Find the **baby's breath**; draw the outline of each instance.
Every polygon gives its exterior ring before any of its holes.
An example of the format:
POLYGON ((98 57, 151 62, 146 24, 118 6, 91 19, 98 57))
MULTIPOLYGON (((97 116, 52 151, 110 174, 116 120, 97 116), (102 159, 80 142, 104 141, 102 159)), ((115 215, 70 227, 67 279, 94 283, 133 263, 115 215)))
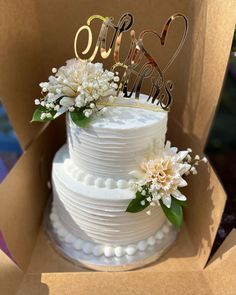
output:
POLYGON ((116 93, 118 86, 116 82, 119 82, 119 77, 112 72, 104 69, 102 63, 93 63, 76 59, 71 59, 66 62, 66 65, 59 68, 52 68, 52 72, 54 75, 49 76, 48 82, 41 82, 39 85, 42 90, 43 98, 35 100, 35 105, 39 105, 44 108, 40 116, 40 120, 49 119, 54 114, 53 118, 55 118, 59 115, 65 112, 76 112, 81 111, 83 116, 87 118, 91 117, 96 112, 100 110, 96 106, 96 102, 101 99, 107 97, 113 97, 116 93))

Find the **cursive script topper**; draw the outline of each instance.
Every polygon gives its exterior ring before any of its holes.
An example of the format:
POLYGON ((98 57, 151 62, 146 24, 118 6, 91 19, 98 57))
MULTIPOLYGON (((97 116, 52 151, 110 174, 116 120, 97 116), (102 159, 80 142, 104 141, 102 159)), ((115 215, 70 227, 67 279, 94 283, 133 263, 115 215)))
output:
POLYGON ((133 16, 129 13, 124 13, 115 25, 113 17, 105 17, 98 15, 93 15, 87 20, 87 24, 79 28, 75 36, 74 43, 74 49, 76 57, 82 60, 86 60, 92 62, 100 52, 100 56, 105 60, 113 53, 114 64, 111 69, 113 71, 123 72, 122 73, 117 91, 117 96, 122 90, 125 98, 129 98, 134 97, 138 103, 140 96, 144 82, 148 80, 150 88, 146 102, 162 110, 169 110, 171 104, 173 99, 172 92, 174 86, 172 81, 164 78, 166 72, 177 56, 182 48, 186 38, 188 29, 188 20, 182 13, 176 13, 167 19, 160 34, 152 29, 143 30, 136 38, 135 30, 131 30, 133 23, 133 16), (174 53, 162 70, 158 64, 145 46, 144 37, 150 35, 158 39, 161 46, 165 46, 169 29, 176 19, 181 19, 184 23, 182 37, 174 53), (123 33, 130 31, 131 43, 126 57, 123 62, 120 59, 120 50, 123 33), (93 34, 90 25, 95 19, 102 23, 94 48, 92 48, 93 40, 93 34), (82 32, 87 32, 88 37, 86 47, 79 56, 77 48, 79 37, 82 32), (107 37, 111 30, 111 38, 107 37))

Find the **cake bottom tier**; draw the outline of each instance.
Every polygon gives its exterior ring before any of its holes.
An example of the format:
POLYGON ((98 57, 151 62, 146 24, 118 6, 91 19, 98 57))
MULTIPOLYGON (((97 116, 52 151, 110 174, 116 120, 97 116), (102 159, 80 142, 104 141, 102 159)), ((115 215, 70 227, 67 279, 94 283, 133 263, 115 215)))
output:
POLYGON ((154 262, 164 254, 176 239, 177 232, 167 221, 156 233, 156 234, 136 244, 124 246, 111 246, 93 243, 77 238, 68 232, 68 231, 60 222, 60 220, 55 210, 51 210, 50 214, 45 215, 46 230, 51 241, 56 250, 63 256, 75 264, 91 269, 101 271, 125 271, 140 268, 154 262))
POLYGON ((133 191, 128 187, 122 189, 118 188, 96 187, 96 185, 84 183, 76 178, 78 168, 70 161, 66 146, 59 150, 54 159, 53 164, 52 178, 53 190, 53 200, 52 207, 48 215, 47 226, 48 232, 56 247, 61 251, 63 255, 90 268, 101 270, 126 270, 140 267, 157 259, 172 243, 175 240, 176 232, 166 219, 159 207, 153 207, 151 216, 147 215, 145 211, 137 213, 129 213, 125 212, 128 204, 134 196, 133 191))

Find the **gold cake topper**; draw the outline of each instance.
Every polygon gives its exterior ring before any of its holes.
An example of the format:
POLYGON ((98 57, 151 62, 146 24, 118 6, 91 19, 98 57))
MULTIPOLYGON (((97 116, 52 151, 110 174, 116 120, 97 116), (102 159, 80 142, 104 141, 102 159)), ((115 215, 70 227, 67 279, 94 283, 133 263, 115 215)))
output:
MULTIPOLYGON (((188 20, 183 14, 177 13, 168 18, 163 27, 161 34, 151 29, 143 30, 136 39, 135 31, 131 29, 133 22, 133 17, 129 12, 122 15, 117 24, 114 24, 113 17, 105 17, 98 15, 93 15, 87 20, 87 24, 79 28, 75 36, 74 43, 74 48, 75 54, 78 59, 85 60, 92 62, 96 57, 100 48, 100 54, 103 59, 107 58, 111 55, 113 47, 114 64, 111 68, 112 71, 124 70, 117 91, 117 96, 122 90, 126 99, 134 97, 137 102, 136 107, 139 105, 139 99, 141 92, 142 86, 145 80, 149 79, 151 85, 146 102, 157 109, 168 110, 173 100, 172 91, 174 86, 172 80, 165 80, 165 74, 179 53, 186 39, 188 28, 188 20), (161 45, 165 46, 170 26, 177 19, 181 19, 184 24, 182 37, 173 55, 164 68, 162 70, 158 64, 146 48, 144 42, 144 37, 149 34, 154 36, 159 39, 161 45), (131 44, 127 56, 123 62, 120 61, 120 49, 123 33, 130 30, 131 44), (93 35, 90 25, 93 20, 98 20, 102 21, 101 28, 93 51, 89 57, 85 58, 92 49, 93 35), (87 31, 88 37, 87 45, 80 56, 77 50, 77 45, 79 36, 83 31, 87 31), (108 46, 108 29, 113 30, 113 34, 110 42, 108 46)), ((132 104, 133 108, 136 105, 132 104)))

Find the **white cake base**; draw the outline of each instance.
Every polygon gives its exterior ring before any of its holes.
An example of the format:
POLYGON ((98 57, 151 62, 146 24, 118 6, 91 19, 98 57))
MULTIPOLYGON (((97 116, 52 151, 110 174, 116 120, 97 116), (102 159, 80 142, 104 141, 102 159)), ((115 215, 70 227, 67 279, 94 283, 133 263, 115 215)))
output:
MULTIPOLYGON (((67 259, 74 263, 87 268, 100 271, 125 271, 140 268, 151 263, 155 261, 172 245, 176 238, 177 232, 173 227, 168 224, 164 224, 163 228, 158 231, 163 233, 162 237, 157 238, 151 242, 152 246, 149 244, 145 250, 146 251, 137 251, 134 255, 130 255, 126 254, 121 257, 114 256, 110 257, 106 257, 104 254, 97 256, 92 253, 86 255, 86 248, 79 250, 75 249, 71 240, 68 241, 61 233, 62 231, 58 232, 58 230, 55 226, 55 221, 51 220, 50 215, 51 210, 48 208, 45 214, 45 221, 46 231, 53 245, 57 251, 67 259)), ((61 230, 61 223, 60 228, 61 230)))

